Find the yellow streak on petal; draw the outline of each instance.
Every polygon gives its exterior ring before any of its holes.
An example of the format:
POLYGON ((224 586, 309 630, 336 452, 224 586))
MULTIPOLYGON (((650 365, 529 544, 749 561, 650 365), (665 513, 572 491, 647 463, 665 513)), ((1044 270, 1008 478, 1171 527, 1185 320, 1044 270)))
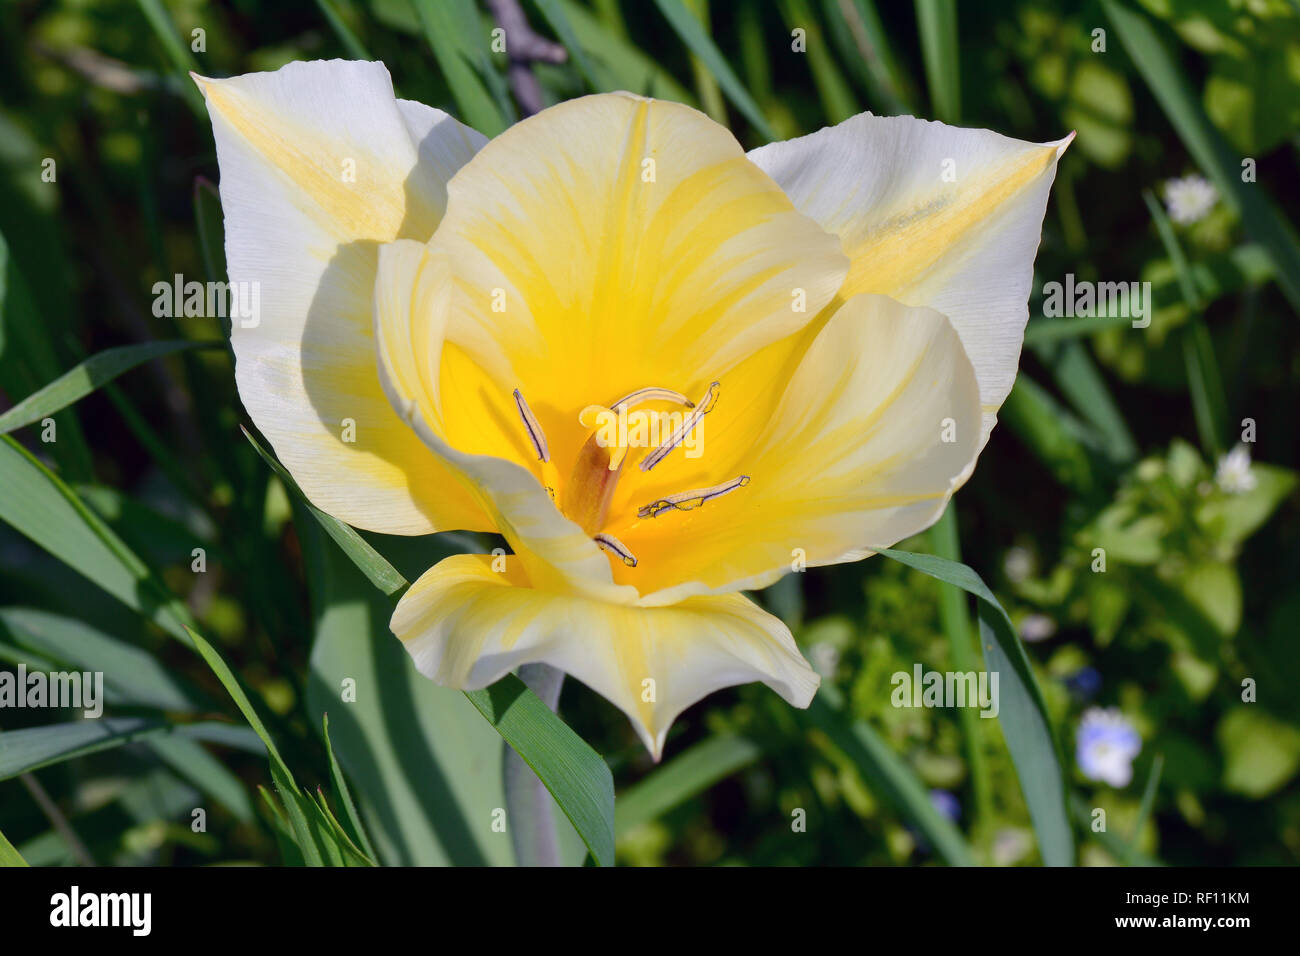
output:
MULTIPOLYGON (((269 114, 229 82, 196 77, 209 105, 249 146, 266 159, 283 179, 287 192, 310 197, 311 205, 297 204, 312 215, 322 229, 346 241, 365 239, 387 241, 397 237, 407 215, 407 201, 419 201, 419 193, 411 190, 407 197, 392 187, 406 178, 416 158, 413 151, 399 157, 382 157, 324 141, 315 130, 304 128, 282 113, 269 114), (345 159, 355 163, 356 182, 344 181, 345 159)), ((411 213, 436 222, 437 211, 422 209, 411 213)))
POLYGON ((976 237, 979 226, 992 218, 1000 207, 1031 185, 1055 163, 1061 147, 1050 145, 1011 154, 996 168, 983 174, 978 181, 968 184, 961 180, 946 185, 947 191, 936 191, 929 203, 861 235, 845 250, 852 263, 840 296, 844 298, 860 293, 879 293, 898 297, 925 279, 930 270, 950 264, 953 251, 962 242, 976 237))

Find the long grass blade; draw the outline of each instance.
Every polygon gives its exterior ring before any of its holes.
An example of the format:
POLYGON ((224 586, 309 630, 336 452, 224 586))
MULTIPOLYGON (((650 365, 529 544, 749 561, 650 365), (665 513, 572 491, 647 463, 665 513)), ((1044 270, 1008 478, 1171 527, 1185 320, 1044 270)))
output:
POLYGON ((935 556, 880 548, 882 554, 947 583, 954 584, 976 597, 979 605, 979 623, 986 671, 999 674, 999 718, 1034 826, 1043 860, 1048 866, 1069 866, 1074 862, 1074 842, 1067 816, 1064 779, 1043 695, 1022 644, 1006 612, 979 576, 967 566, 935 556))
POLYGON ((657 6, 679 37, 692 53, 701 60, 718 83, 725 95, 767 142, 778 138, 774 130, 700 22, 680 0, 655 0, 657 6))

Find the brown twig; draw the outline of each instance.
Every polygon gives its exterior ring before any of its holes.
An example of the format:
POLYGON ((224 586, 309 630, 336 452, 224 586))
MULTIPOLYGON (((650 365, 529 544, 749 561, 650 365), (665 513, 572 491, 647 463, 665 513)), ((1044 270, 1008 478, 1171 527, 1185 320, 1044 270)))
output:
POLYGON ((79 837, 57 805, 32 773, 22 773, 19 779, 40 808, 55 830, 63 840, 70 853, 79 865, 91 867, 96 866, 95 861, 86 845, 79 837))
POLYGON ((157 75, 135 69, 123 62, 88 48, 76 46, 55 49, 39 41, 32 41, 33 52, 58 63, 81 76, 90 83, 101 88, 124 95, 133 95, 162 88, 166 85, 157 75))
POLYGON ((506 51, 509 60, 508 77, 511 88, 522 113, 526 116, 540 111, 544 105, 541 87, 531 68, 532 62, 563 63, 567 58, 567 52, 562 45, 553 42, 535 33, 529 25, 525 15, 516 0, 486 0, 486 4, 498 26, 504 31, 506 51))

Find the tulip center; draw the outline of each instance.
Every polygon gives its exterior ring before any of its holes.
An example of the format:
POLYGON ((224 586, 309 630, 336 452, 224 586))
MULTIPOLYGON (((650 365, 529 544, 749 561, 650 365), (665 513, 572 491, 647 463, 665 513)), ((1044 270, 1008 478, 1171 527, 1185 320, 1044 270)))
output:
MULTIPOLYGON (((698 403, 671 389, 652 387, 639 389, 608 405, 587 405, 578 415, 579 424, 589 433, 557 498, 557 470, 551 459, 545 432, 518 388, 513 396, 525 431, 542 469, 542 483, 563 514, 579 525, 598 545, 630 567, 636 567, 637 559, 624 544, 604 530, 615 490, 631 459, 637 459, 636 469, 646 474, 680 447, 686 454, 699 453, 697 429, 702 419, 716 406, 722 385, 715 380, 698 403), (678 405, 684 410, 662 411, 646 410, 645 405, 654 403, 678 405)), ((638 519, 655 518, 666 512, 691 510, 749 484, 750 477, 742 475, 713 486, 667 495, 637 508, 638 519)))

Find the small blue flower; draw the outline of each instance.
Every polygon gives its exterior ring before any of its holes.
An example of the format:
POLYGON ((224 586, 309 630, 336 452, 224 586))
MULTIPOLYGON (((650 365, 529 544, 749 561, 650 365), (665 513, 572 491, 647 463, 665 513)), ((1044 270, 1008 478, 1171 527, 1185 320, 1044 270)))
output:
POLYGON ((1101 674, 1095 668, 1085 667, 1064 678, 1064 682, 1067 688, 1081 699, 1086 700, 1094 696, 1100 689, 1102 682, 1101 674))
POLYGON ((929 794, 933 806, 942 814, 953 822, 957 822, 960 818, 961 808, 958 798, 950 792, 942 789, 932 789, 929 794))
POLYGON ((1094 707, 1084 713, 1076 735, 1076 760, 1083 774, 1090 779, 1102 781, 1114 787, 1125 787, 1132 779, 1132 762, 1141 749, 1141 739, 1136 729, 1117 708, 1105 709, 1094 707))

